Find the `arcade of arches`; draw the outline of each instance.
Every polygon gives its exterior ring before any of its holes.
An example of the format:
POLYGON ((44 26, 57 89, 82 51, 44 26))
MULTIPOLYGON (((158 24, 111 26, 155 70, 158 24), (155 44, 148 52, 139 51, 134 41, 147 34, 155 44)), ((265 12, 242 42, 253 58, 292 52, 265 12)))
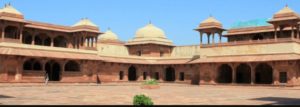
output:
POLYGON ((0 65, 0 81, 5 82, 13 80, 16 82, 44 82, 45 73, 46 71, 50 81, 67 82, 93 82, 97 72, 99 75, 99 79, 104 82, 123 81, 144 81, 151 78, 155 79, 161 82, 183 82, 191 84, 233 84, 269 84, 273 85, 284 84, 292 84, 290 74, 295 72, 292 70, 299 70, 300 66, 298 62, 269 62, 245 63, 202 64, 194 64, 193 66, 187 65, 171 65, 173 66, 164 65, 154 66, 156 65, 149 66, 134 64, 135 65, 123 64, 105 63, 94 61, 61 60, 38 58, 12 57, 5 58, 4 57, 0 57, 1 62, 0 65), (10 66, 13 64, 20 65, 20 66, 4 69, 4 66, 10 66), (11 58, 16 58, 15 61, 11 61, 11 58), (95 66, 94 68, 88 67, 92 65, 95 66), (9 73, 9 75, 4 75, 5 73, 9 73), (8 61, 6 65, 6 60, 8 61))

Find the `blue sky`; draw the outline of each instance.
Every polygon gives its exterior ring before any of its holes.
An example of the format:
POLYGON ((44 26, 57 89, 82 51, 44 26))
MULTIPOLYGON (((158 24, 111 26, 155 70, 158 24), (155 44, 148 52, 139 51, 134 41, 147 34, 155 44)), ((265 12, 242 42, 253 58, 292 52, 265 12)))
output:
POLYGON ((146 25, 150 20, 155 25, 163 29, 169 39, 173 41, 175 45, 186 45, 199 44, 199 33, 192 30, 197 27, 199 23, 205 19, 211 14, 216 18, 223 23, 224 28, 230 28, 235 22, 240 21, 265 18, 271 18, 273 14, 280 10, 287 4, 291 8, 298 13, 300 13, 300 0, 1 0, 0 5, 4 6, 5 3, 10 3, 25 15, 25 19, 62 25, 73 25, 82 18, 87 17, 100 27, 100 30, 104 32, 109 27, 117 34, 122 41, 126 41, 134 37, 136 30, 146 25))

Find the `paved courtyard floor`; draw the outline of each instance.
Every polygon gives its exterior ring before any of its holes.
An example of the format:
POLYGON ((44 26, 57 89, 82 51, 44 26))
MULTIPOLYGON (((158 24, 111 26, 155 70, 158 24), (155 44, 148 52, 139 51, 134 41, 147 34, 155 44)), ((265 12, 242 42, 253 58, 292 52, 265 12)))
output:
POLYGON ((132 105, 133 96, 137 94, 145 94, 151 97, 155 105, 263 105, 267 104, 282 105, 300 105, 300 87, 281 87, 259 86, 230 86, 218 85, 214 86, 210 85, 204 85, 200 86, 196 85, 182 84, 162 83, 160 89, 155 89, 149 90, 140 88, 140 83, 107 83, 99 85, 91 84, 62 84, 52 83, 47 86, 40 84, 8 84, 0 83, 0 105, 71 105, 132 105))

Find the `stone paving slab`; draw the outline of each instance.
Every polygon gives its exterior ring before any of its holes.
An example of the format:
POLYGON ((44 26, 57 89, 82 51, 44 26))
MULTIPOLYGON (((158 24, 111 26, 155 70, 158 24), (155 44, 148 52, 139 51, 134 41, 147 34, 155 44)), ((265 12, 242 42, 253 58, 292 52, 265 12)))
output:
POLYGON ((0 83, 0 103, 3 105, 132 105, 132 101, 135 94, 145 94, 151 97, 155 105, 262 105, 266 104, 281 105, 300 105, 300 87, 276 87, 254 86, 246 86, 202 85, 201 86, 197 85, 166 83, 161 83, 160 89, 149 90, 140 88, 140 83, 107 83, 99 85, 93 83, 77 84, 61 84, 51 83, 46 86, 42 83, 22 84, 12 84, 0 83))

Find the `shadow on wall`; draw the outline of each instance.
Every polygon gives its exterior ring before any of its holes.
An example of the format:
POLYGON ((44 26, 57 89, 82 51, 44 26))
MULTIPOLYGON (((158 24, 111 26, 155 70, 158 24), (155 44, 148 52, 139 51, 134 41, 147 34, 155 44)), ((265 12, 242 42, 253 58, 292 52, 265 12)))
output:
POLYGON ((4 95, 0 95, 0 98, 15 98, 15 97, 4 95))
POLYGON ((274 103, 266 104, 267 105, 300 105, 300 98, 290 98, 276 97, 263 97, 259 98, 251 99, 252 100, 269 101, 271 101, 274 103))

